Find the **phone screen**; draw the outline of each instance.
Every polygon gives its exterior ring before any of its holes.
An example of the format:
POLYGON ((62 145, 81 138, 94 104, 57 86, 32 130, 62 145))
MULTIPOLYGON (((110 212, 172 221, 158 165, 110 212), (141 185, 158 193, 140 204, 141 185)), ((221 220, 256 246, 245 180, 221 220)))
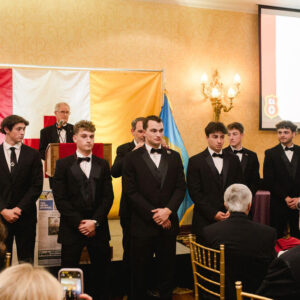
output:
POLYGON ((68 300, 74 300, 78 299, 78 295, 82 293, 81 288, 81 280, 82 280, 80 272, 76 271, 61 271, 60 276, 60 281, 62 285, 65 292, 65 299, 68 300))

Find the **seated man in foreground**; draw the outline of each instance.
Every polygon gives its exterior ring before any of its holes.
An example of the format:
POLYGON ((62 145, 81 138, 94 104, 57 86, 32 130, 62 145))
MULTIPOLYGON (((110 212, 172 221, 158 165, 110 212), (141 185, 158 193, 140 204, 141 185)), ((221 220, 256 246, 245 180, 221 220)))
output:
POLYGON ((230 214, 229 218, 223 221, 204 227, 202 234, 203 242, 209 247, 218 249, 220 244, 225 244, 225 259, 226 281, 225 285, 226 291, 226 299, 235 299, 235 290, 234 283, 238 280, 243 282, 243 289, 247 292, 255 292, 261 283, 267 271, 268 266, 275 257, 275 251, 276 231, 271 227, 254 222, 247 217, 251 207, 252 195, 248 187, 242 184, 233 184, 226 189, 224 196, 224 204, 230 214))

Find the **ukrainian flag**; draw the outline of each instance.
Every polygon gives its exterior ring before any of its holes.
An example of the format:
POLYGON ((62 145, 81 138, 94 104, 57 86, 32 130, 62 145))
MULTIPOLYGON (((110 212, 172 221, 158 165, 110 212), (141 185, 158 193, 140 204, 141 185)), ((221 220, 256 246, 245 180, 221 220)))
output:
MULTIPOLYGON (((160 113, 160 118, 162 119, 164 127, 164 134, 166 142, 170 149, 174 150, 180 153, 183 162, 185 174, 187 170, 188 162, 189 157, 179 132, 172 114, 168 99, 167 93, 165 90, 164 95, 164 103, 160 113)), ((178 212, 178 216, 181 224, 188 212, 190 207, 192 207, 193 203, 187 191, 184 200, 179 208, 178 212)))

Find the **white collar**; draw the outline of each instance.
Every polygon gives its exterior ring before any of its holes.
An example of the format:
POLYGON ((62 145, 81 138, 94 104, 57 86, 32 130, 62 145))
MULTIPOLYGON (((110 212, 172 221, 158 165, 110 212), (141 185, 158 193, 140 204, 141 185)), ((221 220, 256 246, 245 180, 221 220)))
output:
POLYGON ((77 150, 76 149, 76 153, 77 157, 83 158, 87 157, 92 158, 92 152, 87 156, 86 156, 82 154, 77 150))
POLYGON ((222 150, 223 152, 222 148, 221 151, 219 153, 213 150, 209 147, 208 146, 208 150, 211 156, 214 154, 212 153, 222 154, 222 150))
POLYGON ((22 143, 20 142, 14 145, 11 145, 5 141, 4 140, 3 144, 6 150, 8 150, 12 147, 16 148, 17 150, 21 150, 20 149, 22 145, 22 143))

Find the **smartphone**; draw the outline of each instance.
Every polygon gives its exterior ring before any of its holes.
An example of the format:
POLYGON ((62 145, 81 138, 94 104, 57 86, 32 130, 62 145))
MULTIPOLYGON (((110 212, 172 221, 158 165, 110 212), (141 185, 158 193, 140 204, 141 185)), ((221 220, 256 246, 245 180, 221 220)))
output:
POLYGON ((77 268, 63 268, 59 270, 58 275, 58 279, 62 285, 65 293, 65 300, 75 300, 79 299, 79 295, 83 293, 83 273, 81 269, 77 268))

